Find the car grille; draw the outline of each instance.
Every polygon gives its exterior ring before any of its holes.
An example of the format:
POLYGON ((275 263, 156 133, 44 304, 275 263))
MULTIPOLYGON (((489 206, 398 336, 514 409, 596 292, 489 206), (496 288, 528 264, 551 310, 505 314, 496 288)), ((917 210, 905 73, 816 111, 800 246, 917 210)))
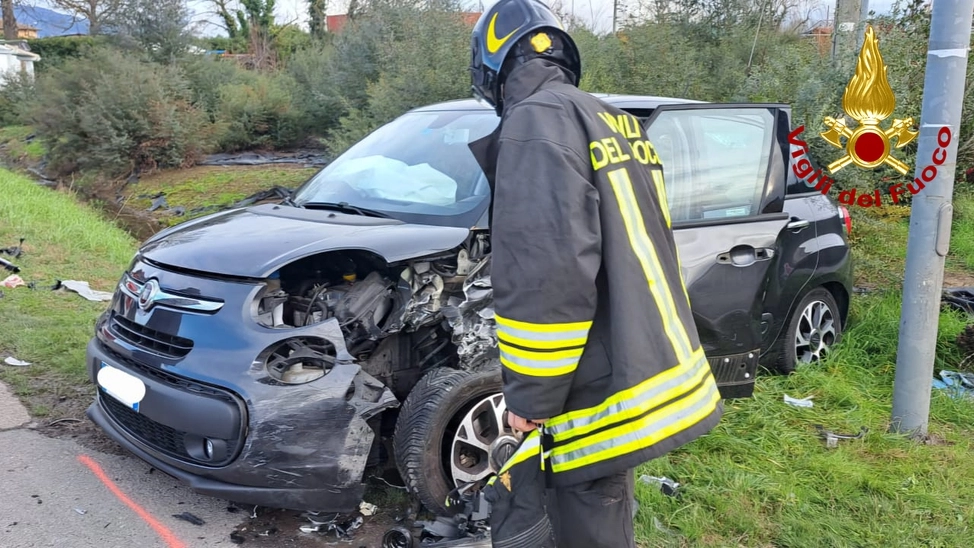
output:
POLYGON ((185 357, 193 347, 193 341, 185 338, 166 334, 139 324, 113 313, 110 319, 110 329, 118 337, 135 346, 166 357, 175 358, 185 357))
MULTIPOLYGON (((99 401, 112 419, 124 430, 142 443, 162 453, 185 462, 212 467, 226 465, 235 458, 241 449, 244 441, 242 436, 243 426, 239 425, 237 430, 238 434, 234 439, 223 440, 227 443, 227 457, 220 461, 206 461, 195 458, 187 451, 185 442, 187 433, 159 423, 124 405, 103 391, 99 389, 99 401)), ((118 361, 123 362, 144 374, 151 376, 175 388, 225 400, 236 405, 241 405, 231 393, 175 376, 163 371, 136 363, 111 353, 118 361)), ((242 417, 242 422, 246 423, 246 418, 242 417)))

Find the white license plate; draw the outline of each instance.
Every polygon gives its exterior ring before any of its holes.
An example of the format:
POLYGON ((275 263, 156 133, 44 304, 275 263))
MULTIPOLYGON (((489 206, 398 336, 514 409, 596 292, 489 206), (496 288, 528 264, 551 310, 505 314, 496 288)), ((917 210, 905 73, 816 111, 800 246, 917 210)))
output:
POLYGON ((116 400, 137 412, 140 410, 140 404, 146 393, 146 386, 140 379, 126 372, 105 363, 101 362, 97 377, 97 383, 99 387, 116 400))

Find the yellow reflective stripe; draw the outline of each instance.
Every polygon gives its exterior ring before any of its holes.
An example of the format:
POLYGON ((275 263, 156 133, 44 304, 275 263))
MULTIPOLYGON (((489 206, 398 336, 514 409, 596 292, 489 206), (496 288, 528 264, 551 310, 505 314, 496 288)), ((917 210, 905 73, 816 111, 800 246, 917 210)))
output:
POLYGON ((562 472, 593 464, 610 459, 648 447, 692 427, 711 415, 721 398, 716 383, 711 380, 693 394, 639 420, 639 421, 615 428, 588 439, 552 450, 552 471, 562 472), (580 455, 573 459, 570 454, 574 450, 580 455))
POLYGON ((678 316, 674 300, 661 265, 652 242, 649 237, 632 188, 631 180, 626 169, 622 168, 608 173, 608 178, 615 193, 632 247, 643 269, 650 290, 658 307, 666 335, 670 341, 679 362, 683 362, 691 358, 692 350, 686 331, 678 316))
POLYGON ((669 209, 669 204, 668 204, 662 170, 653 170, 652 175, 656 188, 658 200, 660 203, 660 207, 666 221, 667 227, 671 227, 671 221, 669 209))
POLYGON ((586 321, 566 323, 547 323, 543 324, 518 321, 503 317, 495 313, 495 319, 498 325, 524 331, 532 331, 538 333, 559 333, 571 331, 587 331, 592 325, 593 321, 586 321))
POLYGON ((587 342, 587 334, 578 338, 568 339, 557 339, 545 340, 521 338, 513 335, 507 330, 498 327, 497 332, 498 340, 524 347, 540 349, 559 349, 573 347, 584 346, 587 342))
POLYGON ((576 428, 575 423, 583 424, 592 421, 597 420, 597 416, 610 412, 616 407, 620 406, 622 402, 638 398, 641 394, 656 388, 681 374, 681 367, 689 367, 702 361, 709 368, 702 348, 698 348, 693 354, 691 359, 650 378, 635 386, 617 393, 611 396, 598 405, 565 413, 552 418, 545 423, 546 429, 557 432, 563 431, 557 426, 569 423, 568 428, 576 428))
POLYGON ((576 368, 585 348, 580 348, 560 351, 538 352, 519 349, 499 342, 500 356, 501 363, 516 372, 531 376, 557 376, 573 372, 576 368))
POLYGON ((711 371, 701 348, 696 354, 699 359, 679 365, 651 378, 635 387, 624 392, 627 397, 605 407, 598 412, 581 418, 571 419, 567 422, 561 421, 553 426, 550 420, 546 427, 552 434, 555 441, 560 441, 583 435, 606 426, 638 416, 680 395, 686 394, 699 385, 711 371))

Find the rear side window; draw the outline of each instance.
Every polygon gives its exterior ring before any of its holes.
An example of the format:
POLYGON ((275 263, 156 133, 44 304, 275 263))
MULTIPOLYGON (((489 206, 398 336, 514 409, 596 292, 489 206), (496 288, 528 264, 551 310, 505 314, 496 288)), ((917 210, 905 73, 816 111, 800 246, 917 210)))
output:
POLYGON ((713 220, 758 215, 767 175, 774 136, 774 113, 768 109, 746 108, 708 109, 662 111, 646 131, 657 151, 663 164, 665 185, 671 218, 674 223, 713 220))

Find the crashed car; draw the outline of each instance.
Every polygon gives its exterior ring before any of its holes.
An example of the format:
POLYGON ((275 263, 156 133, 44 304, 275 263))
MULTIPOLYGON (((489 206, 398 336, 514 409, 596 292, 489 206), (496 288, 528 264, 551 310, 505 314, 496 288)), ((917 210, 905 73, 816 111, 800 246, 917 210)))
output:
MULTIPOLYGON (((499 120, 490 108, 469 99, 416 108, 365 137, 282 201, 216 213, 166 229, 145 242, 122 277, 108 310, 98 319, 86 356, 91 379, 99 388, 87 415, 130 452, 202 493, 241 503, 289 509, 346 512, 359 506, 367 479, 385 467, 395 467, 409 491, 433 513, 448 514, 444 501, 452 489, 488 480, 517 442, 503 420, 504 407, 491 297, 488 183, 467 145, 494 130, 499 120)), ((794 177, 789 107, 781 104, 713 104, 655 97, 599 95, 640 119, 663 162, 668 203, 696 325, 724 398, 749 398, 760 366, 786 373, 822 357, 839 339, 847 318, 851 285, 848 212, 829 197, 794 177)))

